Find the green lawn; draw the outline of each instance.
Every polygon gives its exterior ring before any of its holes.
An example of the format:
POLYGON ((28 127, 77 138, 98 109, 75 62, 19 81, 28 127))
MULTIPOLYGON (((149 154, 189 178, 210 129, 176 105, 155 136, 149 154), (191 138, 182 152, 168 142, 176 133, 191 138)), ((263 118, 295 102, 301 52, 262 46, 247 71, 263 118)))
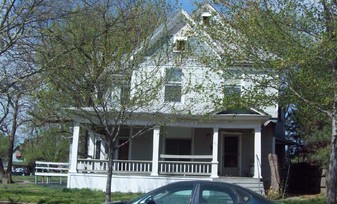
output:
MULTIPOLYGON (((61 186, 59 183, 59 178, 52 178, 52 185, 42 184, 34 185, 34 176, 14 176, 13 179, 16 183, 14 184, 0 184, 0 201, 9 201, 12 203, 20 202, 53 204, 96 204, 100 204, 104 203, 104 192, 100 191, 96 191, 87 189, 67 189, 64 182, 61 186)), ((291 199, 289 198, 282 200, 275 201, 278 203, 281 204, 306 204, 313 203, 318 204, 325 203, 325 198, 322 196, 313 196, 309 197, 304 196, 300 197, 295 197, 291 199)), ((129 200, 138 196, 140 194, 112 193, 112 200, 116 201, 119 200, 129 200)))
MULTIPOLYGON (((99 204, 104 203, 105 195, 103 191, 98 191, 86 189, 67 189, 65 183, 62 185, 59 184, 59 178, 52 178, 52 184, 42 184, 34 185, 34 176, 13 176, 14 184, 0 184, 0 201, 11 201, 12 203, 21 202, 52 204, 77 204, 81 203, 86 204, 99 204)), ((112 200, 116 201, 119 200, 129 200, 138 196, 140 194, 112 193, 112 200)))
POLYGON ((325 204, 326 202, 326 201, 325 197, 321 196, 316 196, 312 198, 309 198, 305 196, 302 196, 292 197, 281 200, 276 201, 277 203, 284 204, 325 204))

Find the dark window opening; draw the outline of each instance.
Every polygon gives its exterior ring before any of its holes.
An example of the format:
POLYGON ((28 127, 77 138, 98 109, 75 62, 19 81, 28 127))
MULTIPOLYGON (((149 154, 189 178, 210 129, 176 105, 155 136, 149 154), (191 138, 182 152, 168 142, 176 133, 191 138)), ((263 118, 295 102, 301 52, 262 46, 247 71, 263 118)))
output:
POLYGON ((96 140, 95 147, 95 159, 100 159, 101 147, 101 142, 99 139, 97 142, 96 140))
POLYGON ((186 40, 176 40, 176 45, 175 50, 178 51, 182 51, 186 50, 186 43, 187 45, 186 40))
MULTIPOLYGON (((190 155, 191 153, 191 139, 166 139, 166 144, 165 146, 166 154, 175 155, 190 155)), ((189 161, 189 159, 171 159, 169 160, 176 161, 189 161)))

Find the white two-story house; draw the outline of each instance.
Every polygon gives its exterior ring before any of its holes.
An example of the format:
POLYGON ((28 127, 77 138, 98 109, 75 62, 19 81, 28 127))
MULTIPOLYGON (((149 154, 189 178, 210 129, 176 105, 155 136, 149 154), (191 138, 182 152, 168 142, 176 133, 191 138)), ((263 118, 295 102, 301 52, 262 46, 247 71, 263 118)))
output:
MULTIPOLYGON (((262 108, 253 107, 242 110, 234 110, 219 106, 217 102, 222 100, 229 93, 236 93, 239 97, 243 90, 248 89, 254 85, 250 78, 258 78, 261 73, 252 71, 249 77, 232 78, 224 72, 208 63, 203 63, 203 57, 210 56, 221 60, 222 52, 220 45, 212 41, 206 32, 195 32, 199 25, 209 25, 216 16, 216 10, 208 4, 191 15, 183 10, 176 12, 168 21, 166 25, 158 28, 152 38, 153 45, 162 38, 168 36, 169 40, 165 46, 172 48, 167 57, 159 66, 154 63, 156 51, 149 53, 137 70, 133 70, 130 87, 136 84, 145 73, 151 73, 155 69, 152 79, 164 78, 163 82, 158 95, 150 107, 139 110, 146 121, 146 114, 151 112, 151 107, 162 114, 156 114, 157 119, 152 121, 152 129, 143 135, 135 138, 123 146, 116 152, 114 160, 114 169, 112 181, 112 191, 127 192, 145 192, 168 183, 183 180, 192 180, 196 179, 213 180, 236 183, 263 193, 261 180, 269 178, 270 172, 268 161, 268 153, 277 153, 277 149, 283 150, 277 147, 278 121, 278 108, 277 104, 262 108), (164 122, 160 116, 170 119, 164 122)), ((75 119, 72 141, 67 184, 69 188, 88 188, 104 190, 106 185, 107 153, 106 146, 97 132, 89 131, 85 141, 81 141, 81 120, 75 119)), ((125 142, 133 133, 138 128, 146 123, 139 118, 125 123, 120 133, 118 144, 125 142)), ((249 65, 232 66, 233 73, 249 65)), ((276 90, 266 88, 272 94, 278 94, 276 90)), ((149 79, 146 86, 150 86, 155 83, 149 79)))

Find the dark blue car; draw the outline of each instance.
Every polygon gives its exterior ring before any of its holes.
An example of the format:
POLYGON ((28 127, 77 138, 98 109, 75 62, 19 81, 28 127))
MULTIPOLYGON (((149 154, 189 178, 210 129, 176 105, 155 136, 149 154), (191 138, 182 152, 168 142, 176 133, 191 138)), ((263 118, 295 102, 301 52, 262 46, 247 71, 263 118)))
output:
POLYGON ((273 204, 274 202, 257 193, 250 190, 237 185, 222 182, 204 181, 183 181, 169 184, 149 192, 131 201, 118 202, 114 202, 114 204, 273 204))

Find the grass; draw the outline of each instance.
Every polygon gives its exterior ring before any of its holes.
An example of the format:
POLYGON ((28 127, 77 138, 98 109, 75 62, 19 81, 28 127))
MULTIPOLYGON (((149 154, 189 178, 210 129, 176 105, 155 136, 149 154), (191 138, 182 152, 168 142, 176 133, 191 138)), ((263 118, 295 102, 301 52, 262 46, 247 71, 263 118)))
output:
MULTIPOLYGON (((34 185, 34 176, 14 176, 13 178, 14 184, 0 184, 0 201, 9 201, 12 203, 18 203, 23 202, 27 203, 48 204, 77 204, 81 203, 86 204, 99 204, 104 203, 105 195, 103 191, 84 189, 67 189, 65 185, 55 184, 53 183, 59 183, 59 178, 52 179, 52 184, 42 184, 34 185)), ((112 193, 112 201, 125 200, 129 200, 138 196, 140 194, 128 193, 112 193)))
POLYGON ((284 204, 313 204, 311 203, 318 204, 325 204, 326 202, 326 198, 322 195, 304 195, 300 196, 288 197, 288 198, 276 201, 277 203, 284 204))
MULTIPOLYGON (((41 184, 41 182, 37 185, 34 184, 34 176, 14 176, 13 179, 15 183, 13 184, 0 184, 0 201, 8 201, 11 203, 17 203, 24 202, 26 203, 45 204, 100 204, 104 203, 105 195, 103 191, 98 191, 86 189, 67 189, 65 184, 66 178, 61 186, 59 183, 59 178, 52 178, 52 184, 41 184)), ((323 195, 315 195, 313 196, 303 196, 289 197, 285 199, 275 201, 276 203, 281 204, 307 204, 311 203, 320 204, 326 203, 325 199, 323 195)), ((140 194, 128 193, 112 193, 112 201, 125 200, 130 200, 138 196, 140 194)))

